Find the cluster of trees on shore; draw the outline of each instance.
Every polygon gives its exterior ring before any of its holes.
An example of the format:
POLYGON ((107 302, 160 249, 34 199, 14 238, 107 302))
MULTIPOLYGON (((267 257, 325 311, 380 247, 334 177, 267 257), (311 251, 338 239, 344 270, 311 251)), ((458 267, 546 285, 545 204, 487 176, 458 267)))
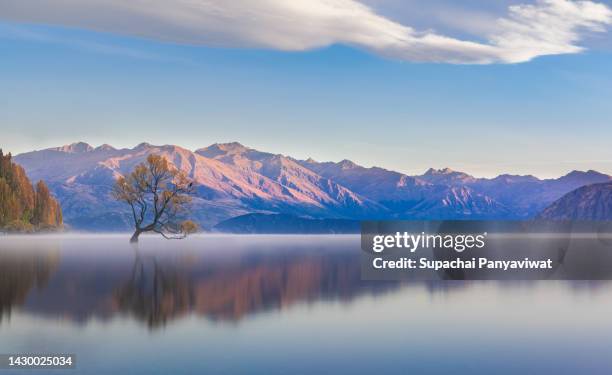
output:
POLYGON ((62 227, 62 213, 60 205, 51 195, 48 188, 44 182, 40 181, 33 186, 22 167, 12 162, 11 154, 4 155, 0 148, 0 230, 28 232, 39 230, 52 230, 62 227))

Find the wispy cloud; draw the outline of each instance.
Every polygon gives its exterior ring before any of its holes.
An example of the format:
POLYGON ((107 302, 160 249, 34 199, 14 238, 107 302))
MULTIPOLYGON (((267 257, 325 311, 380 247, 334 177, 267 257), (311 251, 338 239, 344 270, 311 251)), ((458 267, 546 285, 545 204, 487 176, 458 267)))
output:
POLYGON ((588 34, 605 32, 612 23, 612 10, 604 4, 591 1, 551 0, 538 0, 534 3, 510 6, 503 17, 492 20, 492 30, 474 40, 463 40, 431 31, 420 31, 377 14, 372 8, 353 0, 216 0, 0 0, 0 18, 12 21, 62 25, 143 37, 169 42, 198 45, 246 48, 266 48, 290 51, 300 51, 324 47, 334 44, 346 44, 388 57, 408 61, 476 64, 525 62, 542 55, 579 53, 585 49, 580 43, 588 34))
POLYGON ((97 54, 111 55, 135 59, 157 61, 178 62, 188 64, 193 64, 190 60, 156 54, 145 51, 135 48, 127 47, 115 44, 98 42, 86 39, 77 39, 38 30, 33 30, 32 28, 13 25, 4 25, 0 24, 0 39, 22 40, 36 43, 53 44, 67 47, 97 54))

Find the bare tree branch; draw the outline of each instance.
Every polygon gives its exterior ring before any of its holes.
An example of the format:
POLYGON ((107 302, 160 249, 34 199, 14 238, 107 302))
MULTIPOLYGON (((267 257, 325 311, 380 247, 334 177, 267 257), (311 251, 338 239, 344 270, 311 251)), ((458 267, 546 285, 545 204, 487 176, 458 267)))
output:
POLYGON ((135 231, 131 241, 137 242, 139 235, 144 232, 155 232, 168 239, 180 239, 197 230, 196 224, 190 221, 180 221, 181 215, 189 204, 193 190, 193 184, 183 172, 170 168, 166 159, 158 155, 149 155, 146 162, 137 165, 129 175, 118 179, 113 190, 113 195, 117 200, 125 202, 130 205, 134 222, 135 231))

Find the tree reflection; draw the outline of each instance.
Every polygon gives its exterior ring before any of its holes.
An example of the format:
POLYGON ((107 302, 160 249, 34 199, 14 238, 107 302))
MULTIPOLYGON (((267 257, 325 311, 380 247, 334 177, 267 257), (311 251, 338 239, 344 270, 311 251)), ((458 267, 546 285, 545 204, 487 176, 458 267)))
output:
POLYGON ((151 329, 165 325, 168 320, 184 314, 189 311, 193 299, 191 285, 187 279, 179 274, 178 270, 167 264, 162 264, 153 256, 144 257, 137 252, 129 281, 119 287, 115 295, 115 300, 120 311, 129 312, 138 319, 146 322, 151 329))
POLYGON ((197 260, 177 262, 137 253, 131 271, 130 278, 116 289, 114 297, 117 309, 147 323, 148 328, 155 329, 163 326, 171 320, 191 313, 214 320, 238 321, 247 315, 271 309, 282 309, 300 302, 313 302, 322 299, 338 299, 347 301, 363 293, 376 293, 399 287, 398 283, 366 283, 361 281, 359 256, 302 254, 279 255, 269 258, 247 258, 237 262, 209 264, 197 260))
POLYGON ((16 306, 23 305, 30 292, 33 288, 41 289, 45 287, 51 276, 56 271, 59 260, 59 254, 55 252, 42 255, 33 252, 21 253, 2 253, 0 256, 0 323, 6 317, 10 319, 12 309, 16 306))

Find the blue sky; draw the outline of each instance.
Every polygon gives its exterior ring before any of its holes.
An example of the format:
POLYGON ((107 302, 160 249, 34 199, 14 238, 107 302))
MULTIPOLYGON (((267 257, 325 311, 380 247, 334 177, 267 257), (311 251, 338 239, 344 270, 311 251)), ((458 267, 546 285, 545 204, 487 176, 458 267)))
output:
MULTIPOLYGON (((277 25, 267 31, 270 21, 256 25, 259 35, 225 22, 217 29, 201 29, 201 21, 214 25, 210 18, 196 19, 190 29, 181 18, 180 29, 168 19, 149 20, 134 10, 118 10, 141 23, 137 29, 92 16, 101 12, 72 5, 76 17, 56 19, 50 10, 41 15, 5 0, 0 1, 0 126, 3 134, 0 147, 16 153, 84 140, 95 146, 106 142, 117 147, 131 147, 143 141, 158 144, 173 143, 193 150, 216 142, 237 141, 254 148, 323 161, 349 159, 366 166, 376 165, 416 175, 431 167, 449 167, 484 177, 502 173, 533 174, 543 177, 559 176, 573 169, 595 169, 612 174, 612 105, 612 45, 606 11, 611 3, 591 3, 605 8, 580 9, 574 30, 550 21, 549 1, 562 7, 564 24, 572 14, 564 0, 543 0, 512 12, 508 7, 518 2, 466 2, 462 10, 445 1, 433 1, 426 10, 411 1, 369 1, 368 6, 354 5, 355 21, 332 28, 324 24, 314 30, 310 26, 277 25), (544 18, 557 33, 540 37, 537 21, 544 18), (475 21, 467 26, 453 19, 452 12, 475 21), (399 43, 386 37, 400 33, 399 43), (364 29, 361 23, 380 25, 364 29), (521 43, 515 42, 518 29, 521 43)), ((245 16, 233 9, 222 9, 235 20, 245 16)), ((112 10, 113 0, 92 2, 112 10)), ((338 4, 353 6, 351 0, 337 0, 338 4)))

